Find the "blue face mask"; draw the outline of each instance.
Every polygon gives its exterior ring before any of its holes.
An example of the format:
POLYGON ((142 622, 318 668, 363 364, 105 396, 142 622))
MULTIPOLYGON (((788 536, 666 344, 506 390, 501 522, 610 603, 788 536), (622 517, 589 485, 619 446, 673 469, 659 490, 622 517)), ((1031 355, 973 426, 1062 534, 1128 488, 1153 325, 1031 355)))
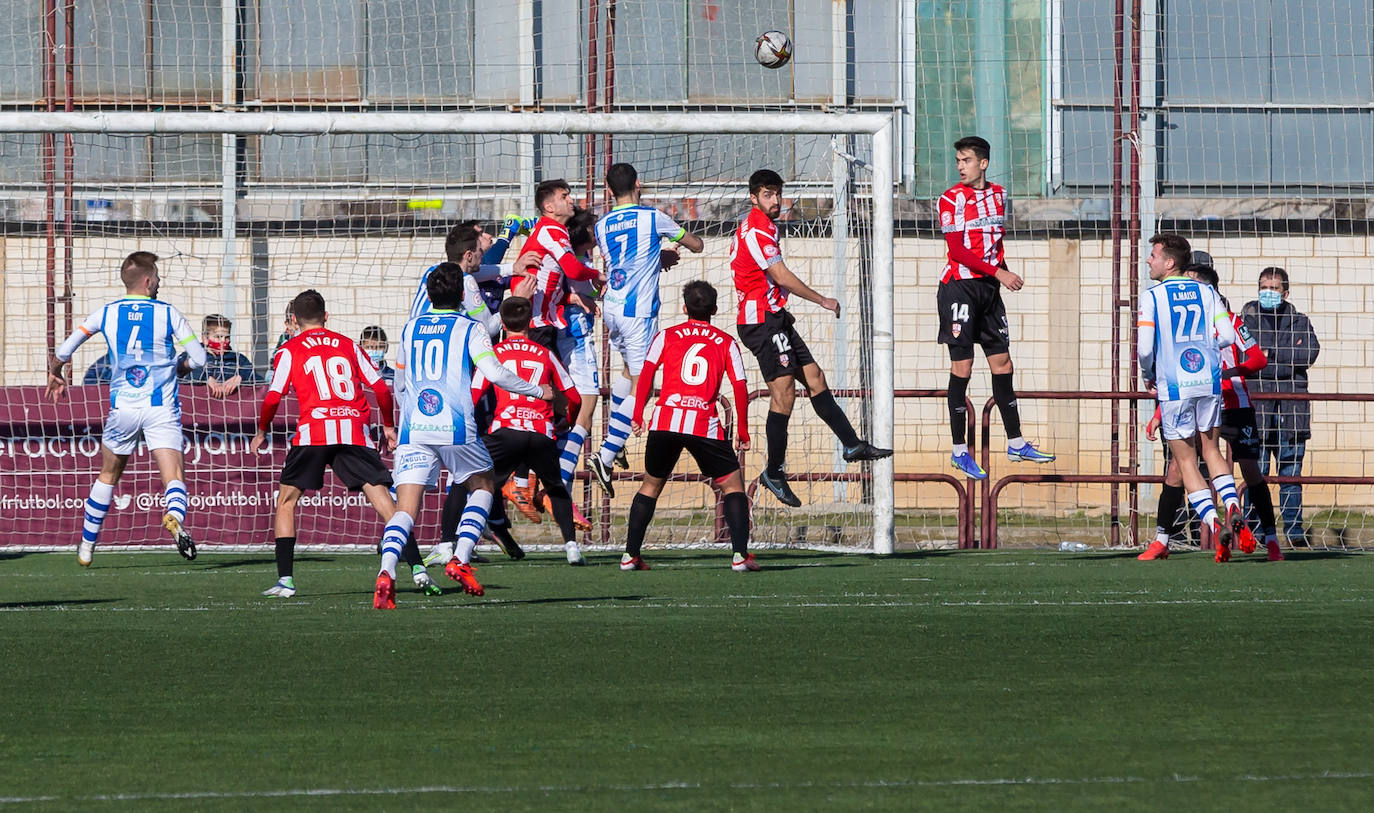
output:
POLYGON ((385 359, 385 351, 372 351, 368 353, 370 359, 375 366, 380 369, 384 365, 385 359))
POLYGON ((1280 305, 1283 300, 1283 295, 1281 291, 1270 289, 1264 289, 1259 291, 1258 296, 1258 302, 1262 308, 1270 310, 1276 309, 1280 305))

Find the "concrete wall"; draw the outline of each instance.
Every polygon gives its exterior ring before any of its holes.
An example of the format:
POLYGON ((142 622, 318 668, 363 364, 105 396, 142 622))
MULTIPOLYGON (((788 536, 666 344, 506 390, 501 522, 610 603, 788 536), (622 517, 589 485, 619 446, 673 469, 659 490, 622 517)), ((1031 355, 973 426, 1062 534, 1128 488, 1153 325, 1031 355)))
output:
MULTIPOLYGON (((1039 239, 1010 241, 1008 263, 1027 278, 1024 290, 1007 294, 1018 389, 1110 390, 1110 244, 1102 240, 1039 239)), ((1286 266, 1294 283, 1292 301, 1312 318, 1323 348, 1311 375, 1312 392, 1374 393, 1374 244, 1366 237, 1236 237, 1197 240, 1216 259, 1223 290, 1237 308, 1254 296, 1258 271, 1269 264, 1286 266)), ((419 271, 442 255, 442 238, 275 237, 270 240, 271 273, 268 312, 274 340, 286 302, 304 287, 319 288, 329 304, 331 327, 355 337, 366 324, 382 324, 394 337, 402 327, 419 271)), ((229 310, 220 277, 220 242, 215 239, 78 239, 76 243, 75 320, 123 291, 116 281, 117 262, 131 250, 153 250, 164 257, 162 297, 182 309, 197 327, 205 313, 229 310)), ((943 242, 933 238, 902 238, 895 247, 896 385, 900 388, 944 388, 947 378, 947 355, 935 341, 937 321, 933 300, 944 259, 943 242)), ((6 293, 0 307, 1 385, 37 384, 43 381, 45 245, 41 238, 11 237, 0 240, 0 280, 6 293)), ((1111 430, 1106 402, 1042 402, 1023 400, 1024 434, 1061 455, 1053 471, 1096 473, 1108 471, 1111 430)), ((1317 404, 1308 456, 1308 474, 1361 475, 1374 473, 1374 405, 1317 404)), ((835 387, 860 385, 862 326, 859 322, 857 263, 851 260, 841 270, 846 318, 841 323, 811 304, 793 300, 800 330, 835 387)), ((943 399, 898 402, 898 471, 946 471, 949 437, 943 399)), ((702 255, 689 255, 664 277, 665 319, 677 318, 681 282, 704 277, 721 291, 720 325, 733 323, 733 290, 728 267, 729 240, 711 239, 702 255)), ((836 470, 833 442, 808 406, 799 405, 791 436, 790 470, 836 470)), ((1068 514, 1105 505, 1106 488, 1057 486, 1008 490, 1008 504, 1068 514)), ((783 245, 791 267, 823 293, 834 296, 836 277, 830 238, 790 238, 783 245)), ((232 299, 237 349, 250 352, 249 243, 243 240, 232 299)), ((947 487, 901 486, 898 505, 939 507, 951 504, 947 487)), ((1311 489, 1308 502, 1364 507, 1371 501, 1368 489, 1311 489)), ((810 500, 842 505, 858 498, 858 487, 811 486, 810 500)), ((979 409, 991 393, 984 364, 978 361, 970 396, 979 409)), ((77 352, 77 375, 105 351, 98 339, 77 352)), ((750 422, 761 441, 765 406, 756 401, 750 422)), ((1005 439, 994 412, 992 444, 998 450, 1005 439)), ((857 426, 861 422, 857 401, 845 402, 857 426)), ((994 477, 1010 465, 994 455, 994 477)), ((1155 454, 1148 444, 1142 455, 1148 470, 1155 454)), ((748 464, 753 470, 763 459, 756 451, 748 464)))

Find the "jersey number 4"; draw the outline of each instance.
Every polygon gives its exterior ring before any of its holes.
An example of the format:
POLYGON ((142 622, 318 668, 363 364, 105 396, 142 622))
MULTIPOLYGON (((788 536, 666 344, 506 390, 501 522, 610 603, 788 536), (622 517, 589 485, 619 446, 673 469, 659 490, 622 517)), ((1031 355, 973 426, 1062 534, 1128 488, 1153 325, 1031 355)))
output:
POLYGON ((304 371, 311 375, 316 385, 320 400, 330 400, 336 398, 340 400, 351 401, 357 396, 353 373, 348 362, 345 358, 337 356, 330 357, 326 360, 318 356, 312 356, 306 360, 303 366, 304 371))

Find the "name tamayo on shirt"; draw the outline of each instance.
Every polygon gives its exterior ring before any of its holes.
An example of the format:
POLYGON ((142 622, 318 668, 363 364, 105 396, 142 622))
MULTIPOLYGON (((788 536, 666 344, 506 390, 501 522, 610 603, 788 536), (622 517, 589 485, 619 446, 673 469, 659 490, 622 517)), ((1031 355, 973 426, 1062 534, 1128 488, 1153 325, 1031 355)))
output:
POLYGON ((177 364, 182 349, 197 339, 185 317, 172 305, 143 296, 127 295, 92 312, 54 353, 64 363, 84 341, 98 333, 104 336, 111 352, 110 404, 115 408, 127 408, 167 406, 179 411, 177 364))
POLYGON ((503 388, 538 398, 542 390, 502 367, 497 360, 488 335, 482 326, 453 311, 437 310, 408 322, 402 332, 399 357, 395 363, 397 387, 400 391, 400 444, 460 445, 478 441, 472 394, 473 367, 481 368, 484 375, 503 388))
POLYGON ((603 307, 606 311, 627 317, 652 317, 658 314, 660 303, 658 279, 661 271, 661 237, 676 241, 685 235, 685 230, 670 217, 650 207, 625 203, 614 208, 596 223, 595 230, 598 245, 606 264, 608 283, 603 298, 603 307))
POLYGON ((1218 295, 1211 287, 1186 277, 1169 277, 1142 294, 1138 323, 1140 328, 1138 352, 1143 377, 1157 385, 1159 402, 1222 394, 1221 346, 1230 344, 1234 339, 1230 315, 1218 295), (1223 323, 1227 340, 1219 343, 1216 326, 1223 323))

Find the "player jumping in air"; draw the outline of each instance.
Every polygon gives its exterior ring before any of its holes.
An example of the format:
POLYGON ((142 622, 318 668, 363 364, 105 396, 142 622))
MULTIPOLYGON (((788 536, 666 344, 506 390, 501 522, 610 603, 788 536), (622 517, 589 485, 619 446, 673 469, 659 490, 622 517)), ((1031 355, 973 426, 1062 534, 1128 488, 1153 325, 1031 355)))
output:
MULTIPOLYGON (((328 315, 323 297, 313 289, 297 294, 291 306, 301 330, 280 347, 274 360, 273 375, 259 415, 258 430, 250 442, 250 451, 259 453, 281 402, 293 388, 299 404, 299 420, 282 470, 274 524, 278 581, 262 595, 286 598, 295 595, 294 552, 297 541, 295 518, 298 501, 304 492, 321 489, 326 465, 350 491, 362 491, 384 522, 390 519, 396 510, 388 489, 393 481, 374 444, 371 433, 371 409, 363 389, 371 389, 376 398, 388 450, 396 445, 391 391, 364 351, 349 338, 326 328, 328 315)), ((422 565, 412 569, 416 586, 431 594, 438 592, 422 565)))
MULTIPOLYGON (((382 565, 375 588, 374 607, 393 608, 395 567, 414 523, 425 490, 436 487, 441 467, 446 468, 456 483, 467 489, 466 503, 460 519, 455 550, 444 570, 472 596, 485 593, 471 566, 471 557, 492 506, 494 483, 491 458, 477 431, 471 385, 473 367, 502 389, 547 400, 552 397, 552 388, 527 382, 498 362, 485 328, 458 312, 463 303, 463 269, 455 263, 442 263, 429 276, 427 287, 434 310, 409 321, 403 330, 396 364, 396 382, 401 394, 399 445, 396 449, 393 478, 396 485, 397 511, 388 521, 382 537, 382 565)), ((477 234, 473 232, 460 238, 458 256, 466 256, 476 252, 477 234)))
POLYGON ((643 416, 658 370, 663 370, 663 382, 644 446, 644 480, 629 510, 626 547, 619 566, 625 571, 650 569, 640 555, 644 537, 655 511, 656 503, 683 450, 690 452, 700 470, 722 496, 724 516, 730 532, 733 550, 732 570, 744 572, 760 570, 753 554, 747 552, 750 528, 749 503, 735 449, 743 451, 751 447, 747 420, 748 394, 742 357, 737 344, 730 336, 709 323, 717 311, 717 292, 705 281, 693 281, 682 289, 687 321, 656 334, 639 377, 631 428, 636 437, 645 431, 643 416), (723 378, 729 376, 736 414, 736 448, 725 439, 725 429, 717 410, 723 378))
POLYGON ((948 261, 942 274, 937 299, 940 323, 939 342, 947 345, 951 361, 947 397, 953 443, 951 464, 973 479, 985 479, 987 474, 969 452, 965 435, 967 424, 966 395, 972 372, 975 345, 981 345, 991 371, 993 396, 1001 413, 1008 441, 1007 456, 1011 461, 1052 462, 1056 456, 1039 450, 1022 437, 1009 350, 1009 328, 1000 289, 1021 290, 1024 280, 1006 267, 1003 238, 1009 202, 1005 188, 986 179, 991 145, 980 137, 967 137, 954 142, 956 164, 961 182, 943 193, 938 204, 940 226, 947 242, 948 261))
POLYGON ((111 363, 110 410, 103 429, 101 470, 86 500, 82 537, 78 549, 78 564, 89 567, 100 530, 111 504, 114 491, 140 438, 146 443, 156 463, 165 488, 163 525, 171 534, 181 555, 188 560, 196 558, 196 546, 184 527, 189 496, 184 482, 183 439, 177 375, 204 366, 208 355, 183 315, 174 307, 157 299, 159 285, 158 256, 141 251, 130 254, 121 264, 120 275, 127 295, 95 311, 57 348, 49 364, 46 393, 56 403, 68 386, 64 371, 77 348, 96 333, 101 333, 109 346, 111 363))
POLYGON ((620 355, 624 366, 611 385, 612 408, 606 437, 597 454, 588 458, 588 467, 609 495, 614 496, 611 474, 614 462, 623 450, 630 431, 630 421, 639 377, 650 344, 658 331, 659 281, 664 265, 663 238, 699 254, 705 245, 700 237, 688 232, 665 213, 641 204, 641 185, 635 168, 627 163, 616 163, 607 170, 606 185, 616 201, 614 207, 595 224, 596 241, 606 265, 608 282, 602 309, 607 338, 620 355))
MULTIPOLYGON (((543 486, 546 503, 562 534, 568 563, 583 566, 585 560, 577 543, 572 502, 559 467, 559 450, 555 439, 553 408, 547 401, 498 389, 497 404, 489 431, 483 438, 492 460, 496 483, 501 483, 517 468, 530 470, 543 486)), ((581 398, 569 374, 555 356, 542 346, 527 339, 525 335, 531 311, 530 300, 511 296, 502 303, 500 314, 508 337, 494 348, 497 359, 504 369, 515 371, 521 378, 534 385, 552 387, 566 396, 569 414, 575 414, 580 406, 581 398)), ((479 370, 472 382, 473 401, 479 400, 491 386, 479 370)))
MULTIPOLYGON (((1222 376, 1221 350, 1238 341, 1229 313, 1214 289, 1180 273, 1192 253, 1187 240, 1177 234, 1162 234, 1151 237, 1152 251, 1147 260, 1151 278, 1160 283, 1141 294, 1137 353, 1146 389, 1157 391, 1161 412, 1163 436, 1180 471, 1190 505, 1217 540, 1216 562, 1229 562, 1232 530, 1241 519, 1235 482, 1217 444, 1222 407, 1222 376), (1214 487, 1226 507, 1229 528, 1222 525, 1206 482, 1199 469, 1193 438, 1198 438, 1214 487)), ((1138 559, 1149 560, 1168 558, 1167 540, 1155 540, 1138 559)), ((1167 528, 1166 517, 1160 516, 1160 525, 1167 528)))
POLYGON ((781 212, 783 180, 775 171, 765 169, 754 172, 749 179, 750 212, 738 229, 730 258, 738 302, 737 330, 742 342, 756 356, 771 397, 766 423, 767 463, 758 480, 786 505, 794 507, 802 505, 788 484, 784 469, 790 419, 795 399, 795 388, 798 378, 810 394, 811 405, 843 445, 843 459, 849 462, 874 460, 891 456, 892 450, 879 448, 858 437, 849 420, 829 390, 824 374, 795 328, 795 319, 786 308, 789 294, 794 294, 840 316, 840 303, 813 290, 789 269, 780 253, 776 220, 781 212))

